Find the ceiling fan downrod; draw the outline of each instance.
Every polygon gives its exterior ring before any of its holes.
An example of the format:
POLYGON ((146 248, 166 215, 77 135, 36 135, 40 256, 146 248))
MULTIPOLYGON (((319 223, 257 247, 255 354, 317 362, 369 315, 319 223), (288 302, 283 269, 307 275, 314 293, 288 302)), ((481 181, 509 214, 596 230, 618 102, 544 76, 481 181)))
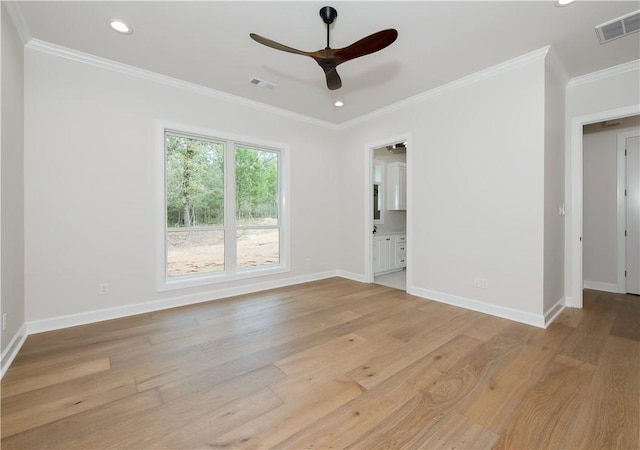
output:
POLYGON ((337 16, 337 12, 335 8, 328 6, 324 6, 326 7, 321 8, 319 12, 320 15, 327 28, 327 39, 326 50, 330 49, 330 26, 333 22, 337 16))

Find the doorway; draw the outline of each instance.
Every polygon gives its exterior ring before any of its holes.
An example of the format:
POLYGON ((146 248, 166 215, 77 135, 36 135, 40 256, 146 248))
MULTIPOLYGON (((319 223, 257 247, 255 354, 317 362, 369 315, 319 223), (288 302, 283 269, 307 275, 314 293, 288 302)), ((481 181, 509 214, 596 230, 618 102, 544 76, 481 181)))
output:
POLYGON ((366 200, 365 229, 365 273, 367 281, 406 291, 410 283, 408 278, 409 270, 410 252, 408 247, 409 239, 409 219, 410 209, 409 178, 410 146, 409 135, 393 138, 381 143, 366 145, 367 159, 365 196, 366 200))
POLYGON ((640 291, 636 286, 640 285, 640 248, 638 244, 640 237, 639 225, 640 213, 638 206, 638 152, 633 150, 634 137, 640 136, 640 116, 631 116, 626 118, 614 119, 585 125, 583 129, 583 164, 584 168, 583 199, 583 283, 585 288, 617 293, 630 293, 640 291), (631 147, 629 156, 625 155, 627 147, 631 147))
POLYGON ((625 232, 625 293, 640 295, 640 128, 626 136, 619 136, 619 140, 624 141, 625 153, 626 185, 625 191, 626 209, 625 232))
POLYGON ((568 233, 568 274, 570 281, 566 303, 568 307, 583 308, 583 289, 584 285, 583 270, 583 176, 583 126, 594 123, 627 117, 640 114, 640 105, 631 106, 572 118, 571 127, 571 140, 569 178, 571 196, 570 219, 570 227, 568 233))

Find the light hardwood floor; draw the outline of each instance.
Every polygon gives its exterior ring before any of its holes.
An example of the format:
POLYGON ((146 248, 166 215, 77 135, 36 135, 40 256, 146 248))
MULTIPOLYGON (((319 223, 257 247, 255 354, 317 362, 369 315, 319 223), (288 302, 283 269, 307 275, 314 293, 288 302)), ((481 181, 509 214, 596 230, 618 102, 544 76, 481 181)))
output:
POLYGON ((516 449, 639 448, 640 336, 640 303, 637 297, 585 291, 585 309, 568 309, 546 330, 422 299, 382 286, 335 278, 240 297, 30 336, 2 382, 2 448, 277 448, 290 449, 315 448, 479 448, 516 449))

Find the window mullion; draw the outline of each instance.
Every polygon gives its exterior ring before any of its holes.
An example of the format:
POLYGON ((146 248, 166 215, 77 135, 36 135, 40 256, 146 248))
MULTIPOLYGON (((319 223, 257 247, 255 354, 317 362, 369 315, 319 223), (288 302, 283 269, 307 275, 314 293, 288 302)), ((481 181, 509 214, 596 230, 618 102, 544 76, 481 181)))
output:
POLYGON ((225 207, 224 221, 225 225, 225 272, 234 273, 237 271, 237 237, 236 214, 235 208, 236 200, 236 193, 235 182, 236 178, 235 161, 235 145, 233 141, 226 141, 225 146, 225 207))

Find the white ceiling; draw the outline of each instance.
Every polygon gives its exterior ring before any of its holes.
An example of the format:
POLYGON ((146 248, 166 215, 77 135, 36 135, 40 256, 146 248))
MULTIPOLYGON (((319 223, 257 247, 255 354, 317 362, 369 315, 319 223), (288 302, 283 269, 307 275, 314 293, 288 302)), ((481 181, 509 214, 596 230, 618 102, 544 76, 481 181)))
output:
POLYGON ((332 123, 339 124, 481 70, 548 45, 554 47, 570 78, 640 59, 640 34, 636 33, 603 45, 599 44, 594 26, 639 9, 639 1, 579 1, 567 7, 557 7, 553 1, 409 1, 334 1, 304 1, 270 2, 220 1, 178 2, 154 1, 130 2, 123 1, 17 2, 13 4, 27 36, 169 76, 332 123), (397 28, 399 35, 397 41, 382 51, 350 61, 337 67, 344 84, 340 90, 328 91, 322 70, 311 58, 278 51, 263 46, 248 38, 252 32, 301 50, 317 50, 325 47, 326 29, 318 13, 321 7, 328 5, 337 8, 338 16, 332 27, 332 48, 344 47, 367 35, 386 28, 397 28), (107 26, 112 18, 123 19, 135 29, 132 35, 118 35, 107 26), (250 84, 254 76, 276 84, 276 89, 264 90, 250 84), (332 105, 337 98, 346 102, 342 109, 332 105))

